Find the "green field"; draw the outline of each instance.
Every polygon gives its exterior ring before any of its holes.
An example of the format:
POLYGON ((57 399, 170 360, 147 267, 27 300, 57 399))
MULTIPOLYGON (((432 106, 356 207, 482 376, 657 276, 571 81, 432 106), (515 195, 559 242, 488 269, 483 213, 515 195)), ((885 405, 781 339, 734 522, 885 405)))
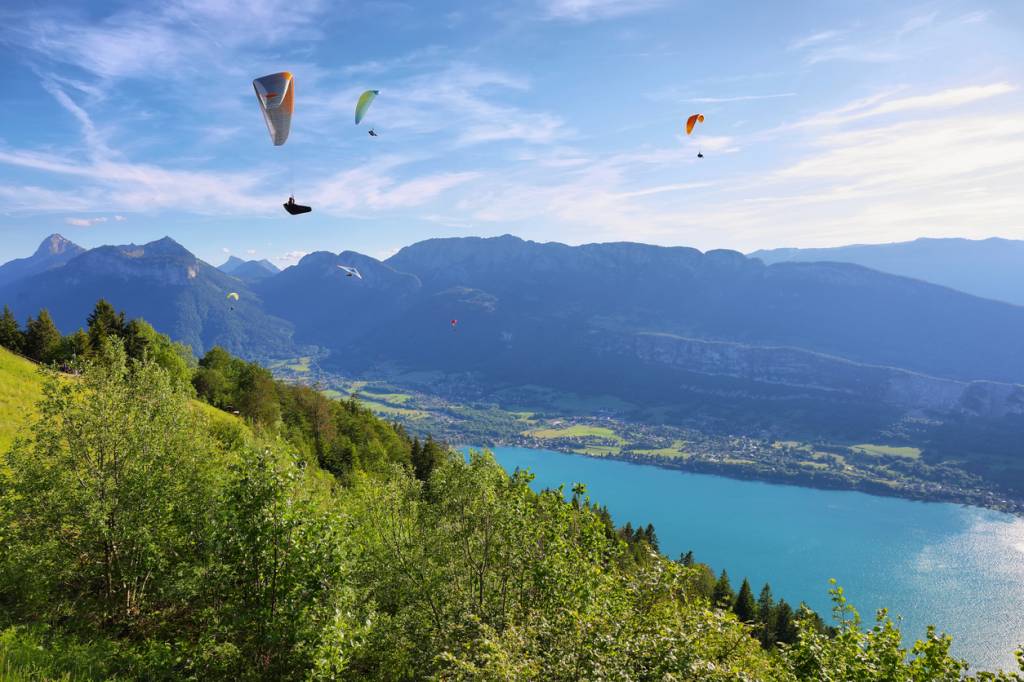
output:
POLYGON ((10 445, 20 429, 28 423, 35 411, 35 406, 42 394, 42 378, 35 364, 0 347, 0 452, 5 451, 10 445))
POLYGON ((851 450, 864 454, 876 456, 889 456, 900 457, 910 459, 919 459, 921 452, 920 448, 910 447, 901 447, 870 444, 860 444, 851 446, 851 450))
POLYGON ((580 437, 591 437, 610 440, 620 444, 624 444, 624 440, 611 429, 605 427, 601 427, 585 425, 574 425, 562 428, 544 428, 527 431, 526 434, 537 438, 548 439, 580 437))

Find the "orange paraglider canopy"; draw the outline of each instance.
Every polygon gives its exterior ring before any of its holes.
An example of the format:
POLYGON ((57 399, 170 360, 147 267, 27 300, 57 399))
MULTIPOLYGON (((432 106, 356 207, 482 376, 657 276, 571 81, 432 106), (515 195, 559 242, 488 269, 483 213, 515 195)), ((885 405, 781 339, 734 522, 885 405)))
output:
POLYGON ((704 123, 704 114, 694 114, 689 116, 686 122, 685 128, 687 135, 691 134, 697 122, 704 123))

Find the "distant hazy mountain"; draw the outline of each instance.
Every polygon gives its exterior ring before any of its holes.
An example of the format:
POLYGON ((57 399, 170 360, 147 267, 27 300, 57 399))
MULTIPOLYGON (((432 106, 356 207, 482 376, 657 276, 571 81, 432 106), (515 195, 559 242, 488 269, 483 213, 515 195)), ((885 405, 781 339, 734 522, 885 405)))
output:
POLYGON ((0 300, 10 305, 20 320, 36 314, 41 307, 48 308, 58 326, 66 333, 82 325, 97 299, 106 297, 116 308, 125 310, 129 317, 142 317, 173 338, 189 344, 199 354, 216 343, 246 357, 278 356, 293 353, 290 323, 266 314, 258 297, 245 284, 202 261, 169 237, 143 245, 104 246, 81 253, 62 266, 16 280, 0 288, 0 300), (240 301, 230 303, 225 296, 232 291, 240 293, 240 301))
POLYGON ((869 245, 854 245, 831 248, 809 249, 787 248, 757 251, 749 255, 768 263, 826 261, 854 263, 885 272, 916 278, 957 289, 978 296, 1024 305, 1024 241, 993 238, 983 240, 922 238, 909 242, 869 245))
MULTIPOLYGON (((506 347, 543 339, 544 356, 562 350, 575 359, 599 340, 655 332, 687 338, 734 342, 752 346, 791 347, 846 359, 857 363, 895 367, 952 379, 1024 382, 1024 357, 1016 340, 1024 338, 1024 309, 976 297, 931 284, 843 263, 782 263, 769 266, 735 252, 656 247, 629 243, 594 244, 575 247, 527 242, 509 236, 492 239, 433 239, 407 247, 385 262, 393 268, 417 275, 423 283, 422 308, 441 307, 452 312, 440 317, 467 317, 461 328, 466 335, 479 335, 470 355, 454 352, 452 360, 464 365, 477 352, 484 360, 506 347), (444 296, 451 304, 446 308, 437 303, 444 296), (455 295, 454 290, 479 293, 455 295)), ((407 354, 427 352, 423 343, 405 349, 407 354)))
POLYGON ((246 261, 231 255, 226 262, 219 266, 218 269, 250 284, 278 274, 281 270, 267 259, 246 261))
POLYGON ((64 265, 70 260, 86 250, 58 234, 52 234, 43 241, 33 255, 27 258, 15 259, 0 266, 0 287, 22 278, 64 265))

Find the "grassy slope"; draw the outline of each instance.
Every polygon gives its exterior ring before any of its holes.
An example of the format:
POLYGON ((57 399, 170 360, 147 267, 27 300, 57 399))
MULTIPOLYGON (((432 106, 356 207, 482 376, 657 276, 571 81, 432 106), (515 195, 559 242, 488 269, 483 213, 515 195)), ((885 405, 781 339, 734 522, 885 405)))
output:
POLYGON ((35 364, 0 347, 0 452, 5 451, 11 444, 21 428, 27 425, 35 411, 35 407, 42 394, 42 378, 35 364))
MULTIPOLYGON (((0 348, 0 454, 8 449, 19 432, 30 424, 36 411, 35 406, 42 395, 43 377, 35 363, 0 348)), ((213 424, 235 421, 240 419, 200 401, 194 401, 196 407, 208 417, 213 424)))

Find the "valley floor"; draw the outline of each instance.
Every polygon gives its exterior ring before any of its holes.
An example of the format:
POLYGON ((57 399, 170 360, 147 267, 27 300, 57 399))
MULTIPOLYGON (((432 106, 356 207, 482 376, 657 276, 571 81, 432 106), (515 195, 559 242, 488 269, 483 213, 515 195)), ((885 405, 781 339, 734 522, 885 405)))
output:
POLYGON ((1024 499, 1014 499, 992 488, 984 479, 952 465, 927 463, 919 448, 904 444, 823 442, 814 440, 782 440, 774 436, 725 433, 710 425, 706 428, 684 427, 631 418, 632 407, 613 398, 583 398, 537 386, 511 387, 487 397, 460 395, 461 381, 438 375, 417 375, 377 380, 353 380, 324 371, 309 357, 274 364, 274 373, 286 380, 314 383, 334 398, 352 395, 383 417, 400 423, 413 434, 434 436, 452 443, 486 446, 514 446, 540 448, 708 474, 825 489, 845 489, 915 500, 966 504, 1024 516, 1024 499))

